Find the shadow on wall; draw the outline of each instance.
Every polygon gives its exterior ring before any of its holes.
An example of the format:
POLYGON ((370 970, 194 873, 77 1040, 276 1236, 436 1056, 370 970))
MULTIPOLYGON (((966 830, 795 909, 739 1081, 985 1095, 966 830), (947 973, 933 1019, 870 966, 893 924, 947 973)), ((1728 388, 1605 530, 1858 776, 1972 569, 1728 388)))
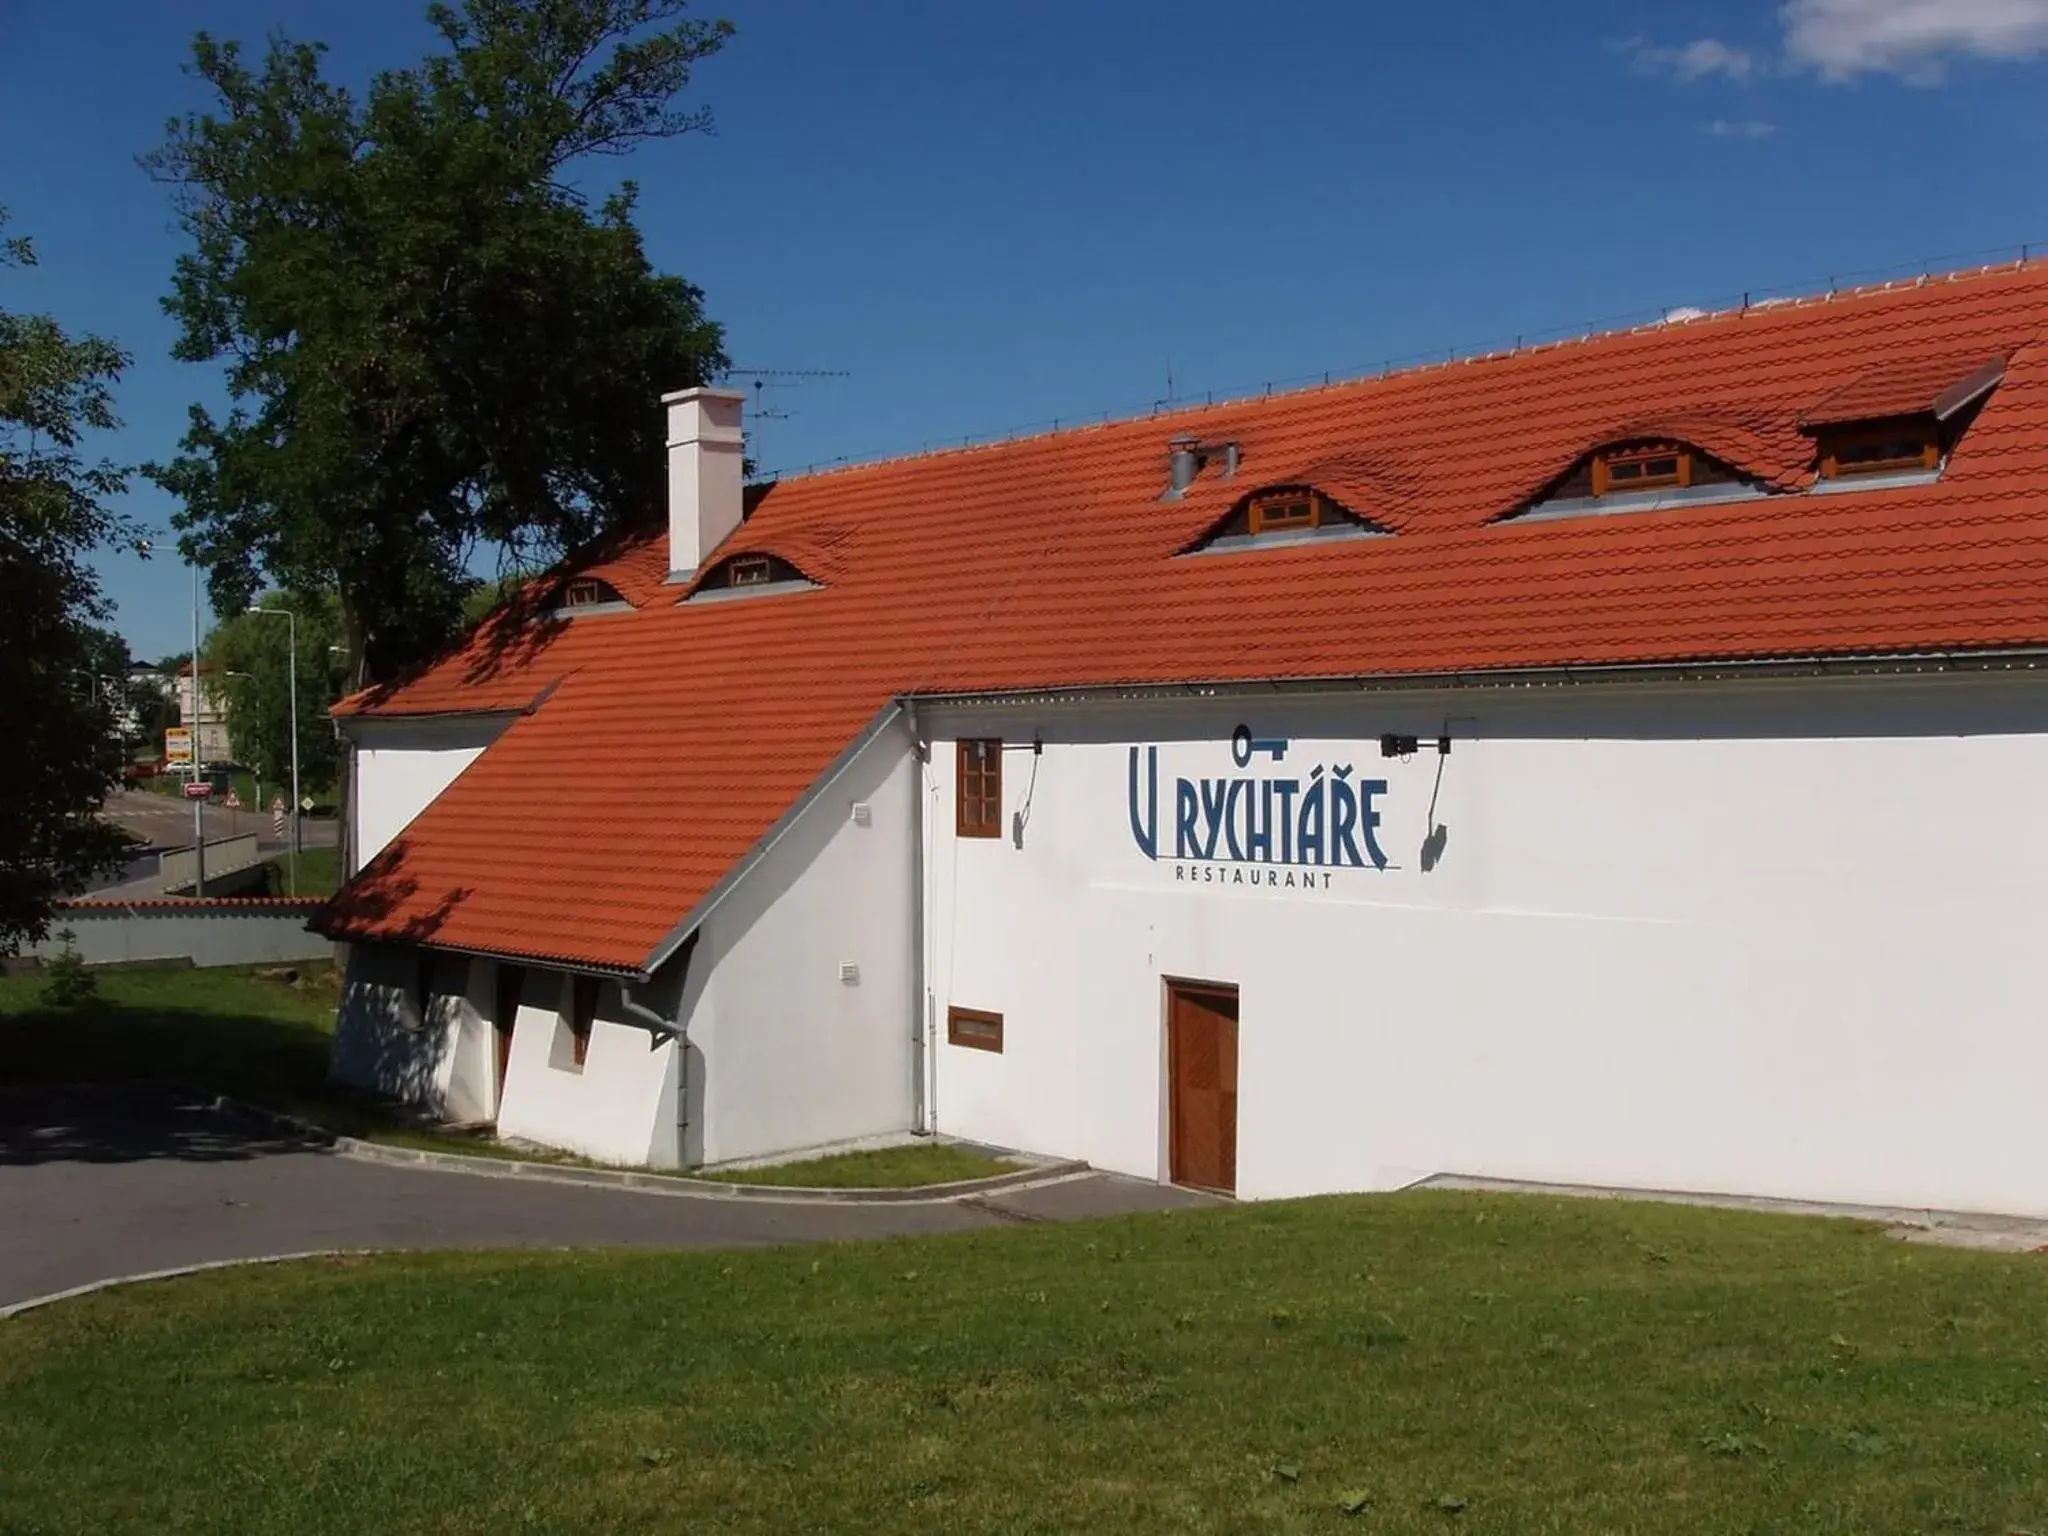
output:
POLYGON ((1448 826, 1438 823, 1433 825, 1421 846, 1419 860, 1422 871, 1426 873, 1434 870, 1442 859, 1449 839, 1448 826))
POLYGON ((408 947, 361 943, 351 948, 334 1042, 332 1077, 345 1084, 438 1113, 444 1109, 442 1069, 454 1043, 437 1006, 422 1011, 423 991, 418 952, 408 947))
POLYGON ((239 1160, 305 1150, 318 1144, 213 1109, 211 1101, 166 1085, 143 1083, 108 1084, 17 1089, 0 1094, 0 1166, 20 1166, 62 1161, 117 1163, 161 1159, 210 1162, 239 1160))

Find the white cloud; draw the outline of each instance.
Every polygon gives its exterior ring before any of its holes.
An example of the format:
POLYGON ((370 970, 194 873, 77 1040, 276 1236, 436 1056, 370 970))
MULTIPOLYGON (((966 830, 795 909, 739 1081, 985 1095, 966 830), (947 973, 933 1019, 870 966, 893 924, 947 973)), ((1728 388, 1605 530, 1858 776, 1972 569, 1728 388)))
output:
POLYGON ((2048 0, 1787 0, 1781 11, 1788 57, 1795 66, 1815 69, 1826 79, 1840 81, 1868 72, 1892 73, 1920 85, 1939 82, 1948 56, 1963 55, 2006 60, 2029 58, 2048 47, 2048 0))
POLYGON ((1776 132, 1776 124, 1760 119, 1727 120, 1716 119, 1707 125, 1707 131, 1715 137, 1745 139, 1761 139, 1776 132))
POLYGON ((1654 46, 1639 38, 1622 45, 1638 71, 1646 73, 1670 72, 1681 81, 1691 81, 1719 74, 1734 80, 1747 80, 1756 65, 1751 53, 1710 38, 1698 39, 1679 47, 1654 46))

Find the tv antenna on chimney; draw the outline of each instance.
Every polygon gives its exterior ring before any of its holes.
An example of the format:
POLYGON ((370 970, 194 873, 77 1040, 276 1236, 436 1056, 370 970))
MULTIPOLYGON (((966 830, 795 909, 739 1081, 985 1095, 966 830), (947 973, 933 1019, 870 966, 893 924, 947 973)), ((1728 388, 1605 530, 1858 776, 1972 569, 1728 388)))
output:
MULTIPOLYGON (((852 376, 845 370, 761 368, 729 365, 720 376, 728 382, 744 379, 750 381, 753 394, 752 421, 787 420, 793 413, 778 407, 767 407, 764 402, 764 390, 771 387, 796 387, 809 380, 846 378, 852 376)), ((765 468, 765 433, 758 427, 750 427, 749 443, 757 472, 765 468)))

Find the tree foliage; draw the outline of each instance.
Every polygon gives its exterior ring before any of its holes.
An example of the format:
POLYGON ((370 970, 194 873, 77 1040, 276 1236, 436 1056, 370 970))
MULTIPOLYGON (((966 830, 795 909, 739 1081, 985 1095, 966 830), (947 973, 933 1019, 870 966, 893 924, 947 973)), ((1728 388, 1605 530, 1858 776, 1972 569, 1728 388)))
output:
MULTIPOLYGON (((44 936, 54 901, 117 862, 125 839, 96 815, 118 773, 122 755, 108 693, 94 681, 104 659, 94 623, 107 613, 85 556, 126 531, 106 502, 126 486, 123 471, 84 452, 86 434, 115 428, 111 389, 128 360, 112 342, 93 337, 70 338, 51 318, 0 310, 0 658, 0 727, 17 770, 0 798, 0 950, 44 936)), ((0 238, 0 271, 32 265, 36 257, 27 240, 0 238)))
POLYGON ((663 456, 658 394, 700 382, 722 365, 721 336, 693 285, 652 270, 633 220, 637 190, 628 182, 594 206, 564 178, 575 162, 710 127, 707 113, 678 106, 696 64, 722 47, 731 26, 685 17, 686 0, 473 0, 428 9, 444 47, 416 67, 379 74, 361 98, 322 76, 322 47, 274 37, 259 67, 234 43, 198 36, 191 69, 213 89, 215 109, 175 120, 147 165, 173 186, 192 249, 179 260, 165 309, 180 323, 179 358, 223 362, 234 406, 223 419, 195 406, 179 458, 149 472, 181 499, 186 552, 206 566, 217 608, 236 612, 263 586, 335 597, 353 687, 394 677, 438 649, 457 628, 473 561, 490 548, 529 565, 659 504, 663 456))
MULTIPOLYGON (((205 663, 214 677, 224 677, 228 732, 236 760, 251 767, 260 778, 283 789, 288 787, 291 764, 292 653, 289 637, 294 625, 278 614, 244 612, 222 620, 205 644, 205 663)), ((341 643, 338 607, 331 598, 305 599, 271 591, 259 599, 265 609, 289 609, 295 616, 299 755, 302 785, 308 790, 327 789, 338 781, 339 753, 328 709, 341 694, 344 670, 330 648, 341 643)))

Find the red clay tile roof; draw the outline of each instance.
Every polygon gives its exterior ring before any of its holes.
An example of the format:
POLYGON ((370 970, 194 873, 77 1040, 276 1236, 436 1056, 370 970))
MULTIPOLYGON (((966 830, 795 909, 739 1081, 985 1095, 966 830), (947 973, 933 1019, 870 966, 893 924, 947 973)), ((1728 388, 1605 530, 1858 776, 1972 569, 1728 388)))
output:
POLYGON ((595 569, 633 595, 637 611, 485 630, 420 679, 348 708, 375 714, 531 707, 339 897, 324 921, 337 933, 636 968, 895 696, 1101 685, 1463 673, 1519 668, 1923 652, 2048 644, 2048 348, 2048 266, 2037 265, 1752 310, 1370 380, 783 481, 721 551, 776 550, 824 584, 816 590, 711 604, 667 600, 661 532, 635 534, 595 569), (1682 436, 1769 485, 1795 491, 1813 483, 1806 413, 1884 368, 1931 396, 1956 380, 1951 361, 2008 357, 2007 374, 1934 485, 1758 498, 1672 510, 1522 523, 1509 516, 1595 445, 1627 436, 1682 436), (1393 537, 1177 557, 1249 490, 1318 477, 1393 537), (1241 442, 1244 465, 1231 482, 1212 463, 1183 499, 1164 503, 1170 438, 1241 442))
POLYGON ((2003 355, 1987 356, 1980 350, 1886 360, 1821 401, 1803 417, 1802 425, 1811 428, 1910 415, 1943 414, 1971 398, 1997 380, 2005 365, 2003 355))

